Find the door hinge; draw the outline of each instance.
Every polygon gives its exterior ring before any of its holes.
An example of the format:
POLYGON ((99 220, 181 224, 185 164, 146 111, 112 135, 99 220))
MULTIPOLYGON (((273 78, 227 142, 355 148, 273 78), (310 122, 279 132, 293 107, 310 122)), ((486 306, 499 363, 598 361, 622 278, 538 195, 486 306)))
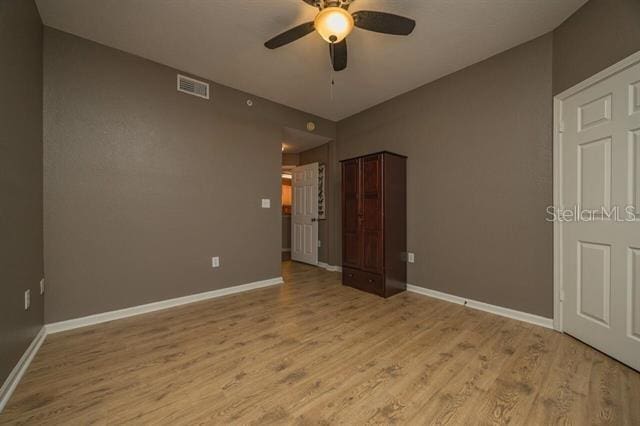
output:
POLYGON ((565 298, 565 295, 564 290, 560 290, 559 294, 559 298, 561 302, 563 302, 565 298))
POLYGON ((563 120, 560 120, 558 123, 558 131, 559 133, 563 133, 565 130, 565 124, 563 120))

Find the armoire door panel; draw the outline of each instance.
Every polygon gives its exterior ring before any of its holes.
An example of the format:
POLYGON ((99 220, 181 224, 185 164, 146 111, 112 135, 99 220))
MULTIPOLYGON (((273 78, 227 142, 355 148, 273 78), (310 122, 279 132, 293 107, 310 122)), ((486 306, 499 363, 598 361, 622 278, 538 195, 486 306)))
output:
POLYGON ((371 272, 382 272, 382 244, 381 233, 378 231, 363 231, 363 247, 364 245, 363 256, 362 269, 371 272))
POLYGON ((354 198, 350 197, 345 197, 344 204, 345 204, 343 220, 343 230, 350 233, 354 233, 358 232, 359 223, 358 206, 358 200, 354 198))
POLYGON ((345 195, 350 195, 355 196, 358 192, 359 168, 359 162, 355 160, 344 163, 343 168, 343 191, 345 195))
POLYGON ((353 160, 344 163, 342 175, 343 197, 342 211, 343 225, 343 265, 350 266, 356 268, 361 268, 362 250, 360 230, 361 225, 360 212, 360 164, 359 160, 353 160))
POLYGON ((379 155, 362 158, 362 192, 361 196, 362 202, 362 218, 361 229, 363 257, 362 258, 362 267, 365 271, 378 273, 382 271, 383 265, 382 217, 382 157, 379 155))
POLYGON ((362 223, 363 231, 380 231, 382 226, 382 214, 381 207, 382 209, 381 197, 374 195, 368 195, 363 200, 363 209, 362 223))
POLYGON ((350 266, 356 268, 361 267, 361 250, 360 239, 357 233, 343 233, 343 265, 350 266))
POLYGON ((378 156, 366 157, 362 160, 363 164, 362 169, 363 192, 365 195, 371 193, 380 193, 381 179, 382 170, 381 165, 381 156, 377 155, 378 156))

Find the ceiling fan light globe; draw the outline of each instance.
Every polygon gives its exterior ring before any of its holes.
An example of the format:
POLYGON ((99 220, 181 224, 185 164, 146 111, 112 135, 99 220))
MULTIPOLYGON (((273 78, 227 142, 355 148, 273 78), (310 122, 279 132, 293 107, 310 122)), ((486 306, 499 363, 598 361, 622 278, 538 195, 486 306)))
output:
POLYGON ((339 7, 328 7, 319 12, 315 19, 314 24, 316 30, 324 40, 330 43, 339 43, 347 37, 354 28, 354 21, 352 16, 346 10, 339 7))

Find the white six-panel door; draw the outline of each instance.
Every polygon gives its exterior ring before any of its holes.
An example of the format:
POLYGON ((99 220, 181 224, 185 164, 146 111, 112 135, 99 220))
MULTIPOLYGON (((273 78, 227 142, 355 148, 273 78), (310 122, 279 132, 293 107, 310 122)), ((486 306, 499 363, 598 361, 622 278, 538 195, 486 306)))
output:
POLYGON ((557 180, 559 195, 555 206, 580 212, 580 220, 572 219, 570 213, 561 224, 560 255, 562 328, 566 332, 640 371, 640 54, 636 60, 628 60, 621 65, 596 79, 595 84, 584 84, 577 90, 569 90, 569 95, 559 95, 556 102, 556 154, 559 165, 557 180), (618 217, 606 217, 615 213, 618 217), (635 212, 637 220, 632 220, 635 212))
POLYGON ((313 163, 298 167, 292 170, 292 231, 291 236, 292 240, 291 259, 297 261, 317 265, 318 261, 318 183, 319 163, 313 163))

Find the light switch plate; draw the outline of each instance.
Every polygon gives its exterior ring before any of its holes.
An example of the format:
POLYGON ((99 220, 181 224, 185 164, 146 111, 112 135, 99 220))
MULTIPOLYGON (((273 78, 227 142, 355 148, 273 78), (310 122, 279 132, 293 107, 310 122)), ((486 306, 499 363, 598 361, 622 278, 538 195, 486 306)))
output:
POLYGON ((215 268, 219 267, 220 265, 220 260, 218 256, 214 257, 212 257, 212 267, 215 268))
POLYGON ((270 208, 270 199, 263 199, 262 198, 261 203, 262 208, 270 208))
POLYGON ((407 252, 407 259, 408 263, 414 263, 415 259, 414 253, 409 252, 408 254, 407 252))

